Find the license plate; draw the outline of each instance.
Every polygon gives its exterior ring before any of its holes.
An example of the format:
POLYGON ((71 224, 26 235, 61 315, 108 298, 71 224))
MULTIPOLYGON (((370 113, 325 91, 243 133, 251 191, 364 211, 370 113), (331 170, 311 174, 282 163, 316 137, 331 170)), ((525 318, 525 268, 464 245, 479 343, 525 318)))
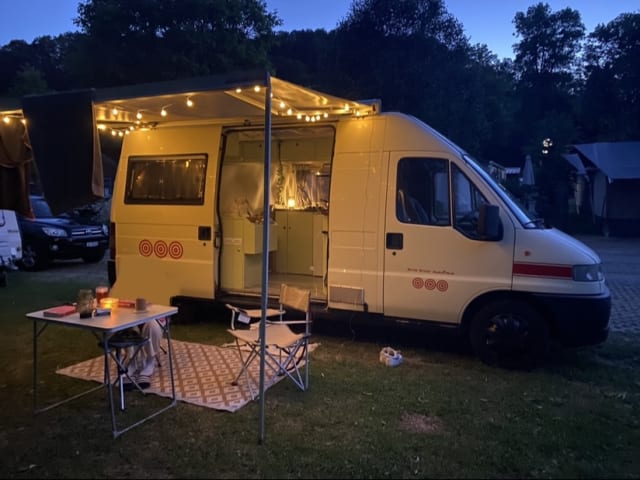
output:
POLYGON ((86 243, 86 247, 97 247, 98 245, 98 241, 91 241, 86 243))

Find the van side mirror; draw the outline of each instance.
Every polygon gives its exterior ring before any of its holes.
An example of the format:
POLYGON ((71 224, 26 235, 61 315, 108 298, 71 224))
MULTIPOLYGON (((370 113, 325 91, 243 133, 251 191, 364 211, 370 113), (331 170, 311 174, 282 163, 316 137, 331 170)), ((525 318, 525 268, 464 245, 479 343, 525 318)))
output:
POLYGON ((477 234, 481 240, 492 241, 498 241, 502 239, 503 235, 503 231, 499 215, 499 208, 497 205, 483 204, 479 208, 479 214, 477 226, 477 234))

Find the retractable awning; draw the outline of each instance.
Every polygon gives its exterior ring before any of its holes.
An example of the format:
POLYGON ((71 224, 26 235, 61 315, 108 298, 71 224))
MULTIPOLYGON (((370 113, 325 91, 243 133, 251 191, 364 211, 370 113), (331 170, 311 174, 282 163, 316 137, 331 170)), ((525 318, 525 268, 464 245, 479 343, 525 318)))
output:
MULTIPOLYGON (((254 74, 205 77, 175 81, 97 90, 94 102, 97 122, 110 128, 153 127, 184 122, 209 121, 216 119, 222 122, 245 121, 262 123, 265 111, 264 76, 254 74)), ((322 121, 335 116, 368 115, 377 113, 378 105, 374 103, 364 103, 346 99, 315 91, 271 76, 271 112, 274 120, 310 122, 322 121)))
MULTIPOLYGON (((191 124, 215 121, 231 125, 265 125, 265 114, 269 113, 273 123, 317 122, 328 121, 340 116, 365 116, 379 113, 379 101, 358 102, 323 93, 273 77, 269 77, 271 86, 270 102, 267 108, 265 96, 266 72, 241 72, 231 74, 99 89, 93 89, 27 96, 21 100, 21 108, 16 108, 15 102, 3 108, 0 103, 0 118, 4 122, 21 122, 26 125, 27 141, 39 172, 43 190, 54 212, 58 213, 104 196, 99 131, 116 136, 123 136, 137 129, 151 129, 180 124, 191 124)), ((13 162, 23 164, 26 158, 2 161, 5 166, 13 162)), ((23 197, 28 194, 28 185, 15 193, 23 197)), ((0 168, 0 182, 5 169, 0 168)))

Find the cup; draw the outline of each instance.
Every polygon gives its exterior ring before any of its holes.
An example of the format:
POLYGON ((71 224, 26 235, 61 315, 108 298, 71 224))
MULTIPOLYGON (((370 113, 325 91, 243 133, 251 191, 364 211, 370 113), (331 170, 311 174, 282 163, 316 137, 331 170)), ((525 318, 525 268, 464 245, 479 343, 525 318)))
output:
POLYGON ((147 303, 146 299, 142 297, 139 297, 135 299, 135 310, 139 312, 141 311, 145 311, 147 308, 147 303))
POLYGON ((100 305, 102 299, 107 297, 109 293, 109 288, 106 286, 97 286, 95 289, 96 302, 100 305))
POLYGON ((80 318, 89 318, 92 316, 94 308, 94 298, 93 291, 89 289, 82 289, 78 291, 76 309, 79 314, 80 318))

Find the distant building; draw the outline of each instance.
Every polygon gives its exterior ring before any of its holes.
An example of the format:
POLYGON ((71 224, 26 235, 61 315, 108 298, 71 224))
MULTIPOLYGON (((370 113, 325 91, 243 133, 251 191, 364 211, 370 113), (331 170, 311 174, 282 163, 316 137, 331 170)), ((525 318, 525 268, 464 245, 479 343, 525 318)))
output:
POLYGON ((571 145, 567 153, 562 156, 575 168, 576 179, 574 191, 577 210, 590 212, 596 225, 602 229, 603 234, 640 234, 640 142, 602 142, 596 143, 571 145))
POLYGON ((504 166, 498 163, 493 161, 489 161, 488 170, 491 176, 495 179, 504 184, 509 178, 519 178, 521 171, 521 167, 510 167, 504 166))

